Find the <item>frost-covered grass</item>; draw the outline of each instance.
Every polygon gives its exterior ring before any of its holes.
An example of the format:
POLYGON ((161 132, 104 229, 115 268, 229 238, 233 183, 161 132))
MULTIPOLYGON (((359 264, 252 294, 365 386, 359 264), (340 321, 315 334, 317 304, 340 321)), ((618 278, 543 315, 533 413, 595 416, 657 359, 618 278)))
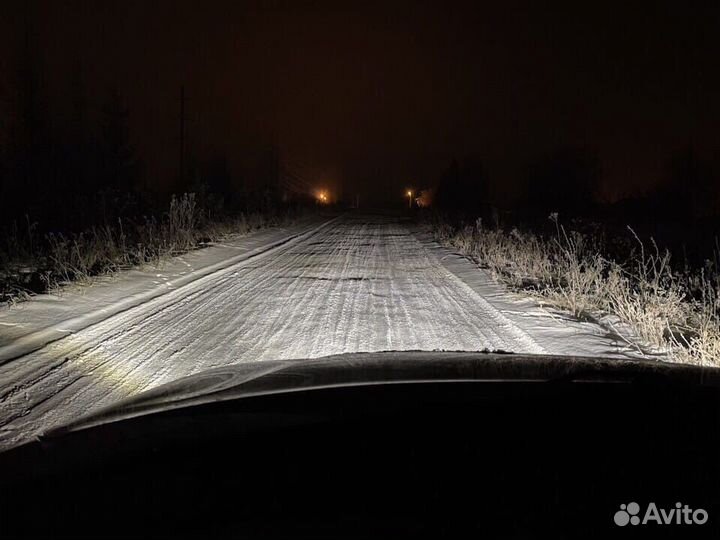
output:
POLYGON ((717 254, 699 270, 678 272, 670 266, 671 254, 667 251, 661 251, 652 240, 645 243, 629 228, 630 248, 624 260, 611 259, 604 254, 602 244, 591 236, 577 231, 567 231, 554 214, 549 217, 555 223, 555 234, 547 237, 514 228, 510 230, 485 228, 480 219, 474 225, 456 229, 441 221, 433 223, 434 234, 443 243, 455 248, 489 270, 495 278, 514 289, 529 292, 546 303, 568 311, 578 318, 596 318, 603 314, 612 314, 631 327, 638 337, 636 346, 641 349, 667 352, 670 358, 679 362, 713 366, 720 366, 720 271, 717 254))
POLYGON ((33 292, 52 290, 69 283, 89 283, 97 276, 110 274, 120 269, 147 264, 157 265, 169 257, 195 249, 208 242, 216 241, 230 234, 246 234, 254 230, 292 221, 292 215, 268 216, 258 212, 213 218, 210 212, 200 207, 193 193, 172 197, 168 211, 158 217, 152 216, 133 222, 118 220, 115 224, 92 228, 76 234, 50 233, 40 238, 35 234, 34 226, 28 223, 27 230, 21 231, 16 227, 6 236, 4 245, 0 245, 0 299, 11 302, 21 301, 30 297, 33 292))

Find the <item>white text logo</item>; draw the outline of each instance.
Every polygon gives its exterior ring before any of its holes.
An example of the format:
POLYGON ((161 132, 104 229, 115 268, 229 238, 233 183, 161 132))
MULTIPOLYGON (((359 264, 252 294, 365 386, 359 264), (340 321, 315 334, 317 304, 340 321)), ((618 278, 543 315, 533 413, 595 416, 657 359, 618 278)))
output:
POLYGON ((708 519, 707 511, 703 509, 692 509, 686 504, 676 503, 674 507, 668 509, 664 508, 659 508, 654 502, 650 502, 645 510, 641 515, 641 508, 639 504, 635 502, 620 505, 620 509, 614 515, 614 521, 617 526, 654 524, 663 525, 701 525, 706 523, 708 519))

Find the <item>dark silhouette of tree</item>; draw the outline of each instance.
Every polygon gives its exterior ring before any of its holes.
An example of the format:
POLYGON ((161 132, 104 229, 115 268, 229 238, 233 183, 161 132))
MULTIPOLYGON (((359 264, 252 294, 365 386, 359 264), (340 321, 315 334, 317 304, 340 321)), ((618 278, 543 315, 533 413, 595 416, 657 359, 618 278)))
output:
POLYGON ((582 148, 568 148, 557 151, 530 164, 527 179, 527 184, 524 191, 525 197, 522 205, 525 213, 541 216, 556 211, 566 215, 585 217, 594 211, 596 204, 596 195, 601 173, 599 160, 594 154, 582 148))
POLYGON ((70 113, 67 132, 68 175, 73 179, 74 191, 87 192, 92 191, 91 177, 97 164, 92 161, 96 153, 92 145, 92 138, 89 132, 88 117, 88 102, 83 77, 83 70, 79 59, 72 70, 71 77, 70 113))
POLYGON ((201 206, 217 215, 226 211, 237 207, 238 198, 232 188, 233 180, 226 156, 220 156, 213 159, 206 160, 193 166, 194 173, 192 181, 189 187, 190 191, 195 193, 201 206))
POLYGON ((6 225, 20 219, 24 219, 24 215, 37 216, 43 214, 53 200, 53 183, 44 179, 53 180, 50 138, 49 134, 47 104, 43 98, 42 59, 34 45, 33 30, 30 24, 29 14, 25 14, 23 40, 17 51, 16 67, 9 83, 11 90, 8 94, 6 128, 7 137, 4 152, 4 167, 2 189, 0 193, 0 211, 2 220, 6 225))
POLYGON ((208 162, 204 178, 210 192, 224 197, 229 198, 232 194, 232 178, 227 159, 224 155, 208 162))
POLYGON ((261 157, 258 175, 259 183, 258 188, 259 192, 253 197, 257 199, 257 207, 268 213, 274 212, 277 208, 277 204, 279 200, 280 182, 280 154, 278 146, 274 142, 261 150, 261 157))
POLYGON ((710 216, 717 212, 718 190, 717 179, 713 174, 710 166, 699 158, 692 148, 688 148, 670 161, 670 180, 657 191, 655 197, 657 201, 655 207, 655 212, 661 212, 669 218, 684 219, 693 219, 710 216))
POLYGON ((491 203, 488 196, 488 183, 482 161, 476 158, 466 158, 462 163, 454 160, 442 176, 438 185, 434 205, 442 211, 455 214, 459 219, 474 219, 482 215, 491 203))
POLYGON ((7 81, 0 79, 0 202, 0 212, 4 212, 7 203, 6 199, 9 186, 8 161, 9 155, 10 117, 10 105, 8 95, 7 81))
POLYGON ((130 142, 128 123, 128 111, 124 104, 117 88, 113 88, 106 103, 103 107, 100 125, 99 162, 94 181, 96 191, 100 199, 102 218, 105 222, 114 221, 119 217, 136 212, 136 208, 139 203, 138 198, 139 165, 134 148, 130 142))
POLYGON ((121 192, 131 192, 136 186, 138 167, 135 151, 130 141, 128 125, 128 113, 117 88, 113 88, 107 101, 102 110, 100 156, 100 168, 97 183, 101 190, 121 192))
POLYGON ((70 73, 69 85, 70 91, 68 98, 60 105, 60 109, 64 114, 54 117, 51 150, 53 199, 55 203, 52 208, 44 211, 43 221, 51 220, 57 227, 75 229, 90 225, 94 216, 92 209, 96 206, 94 198, 95 188, 93 181, 96 173, 98 153, 89 130, 87 118, 87 103, 80 62, 76 62, 70 73))

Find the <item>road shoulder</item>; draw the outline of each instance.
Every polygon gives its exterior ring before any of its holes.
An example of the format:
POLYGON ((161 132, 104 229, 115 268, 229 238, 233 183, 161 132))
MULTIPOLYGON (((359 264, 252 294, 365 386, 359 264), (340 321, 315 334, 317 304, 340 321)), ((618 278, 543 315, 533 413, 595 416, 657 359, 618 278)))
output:
POLYGON ((488 272, 462 255, 442 246, 432 238, 431 234, 420 227, 415 227, 412 232, 420 242, 429 252, 434 254, 445 268, 506 317, 542 345, 548 354, 605 357, 630 359, 649 358, 629 344, 625 333, 621 332, 617 323, 609 320, 599 323, 578 320, 567 314, 548 306, 541 306, 537 300, 529 296, 513 292, 495 281, 488 272))
POLYGON ((116 314, 173 291, 203 277, 253 257, 295 238, 315 230, 328 222, 330 218, 312 217, 301 220, 293 225, 277 227, 254 232, 248 235, 232 237, 205 247, 173 258, 156 267, 148 265, 101 278, 89 286, 71 285, 54 293, 39 295, 26 302, 0 308, 0 364, 28 353, 116 314))

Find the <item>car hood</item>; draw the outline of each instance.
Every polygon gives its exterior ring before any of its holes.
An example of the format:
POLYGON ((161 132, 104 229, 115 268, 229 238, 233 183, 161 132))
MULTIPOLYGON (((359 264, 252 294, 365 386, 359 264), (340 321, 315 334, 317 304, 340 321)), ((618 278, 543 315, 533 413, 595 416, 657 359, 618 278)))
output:
POLYGON ((78 419, 45 435, 52 436, 147 414, 209 403, 271 394, 363 385, 453 382, 557 382, 674 383, 720 387, 720 369, 667 363, 650 360, 630 360, 475 352, 438 352, 404 351, 394 352, 344 354, 313 359, 254 362, 212 369, 165 384, 78 419))

